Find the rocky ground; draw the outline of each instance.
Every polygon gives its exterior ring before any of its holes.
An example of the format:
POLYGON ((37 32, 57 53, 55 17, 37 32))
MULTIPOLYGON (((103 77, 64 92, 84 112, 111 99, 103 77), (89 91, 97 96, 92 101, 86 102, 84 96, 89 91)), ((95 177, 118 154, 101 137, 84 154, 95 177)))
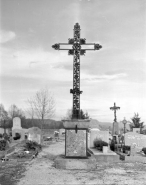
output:
POLYGON ((94 184, 99 185, 103 184, 116 185, 146 185, 146 164, 140 163, 127 163, 123 162, 115 163, 102 163, 97 164, 97 169, 93 171, 87 170, 89 171, 83 170, 68 170, 56 169, 54 166, 54 159, 60 154, 64 153, 64 140, 58 142, 54 141, 47 146, 43 147, 43 149, 36 158, 30 161, 16 163, 11 161, 11 164, 6 162, 0 166, 0 185, 58 185, 62 185, 66 184, 81 185, 94 184))

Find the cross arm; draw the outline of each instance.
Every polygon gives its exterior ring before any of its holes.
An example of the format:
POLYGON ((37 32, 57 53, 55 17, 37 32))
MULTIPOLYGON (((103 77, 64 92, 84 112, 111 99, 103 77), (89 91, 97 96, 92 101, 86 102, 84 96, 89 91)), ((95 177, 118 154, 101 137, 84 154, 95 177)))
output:
POLYGON ((110 107, 110 110, 116 110, 120 109, 120 107, 110 107))
POLYGON ((60 46, 61 45, 71 45, 73 44, 61 43, 55 43, 57 44, 52 45, 52 49, 53 47, 55 50, 71 50, 69 49, 61 49, 60 46))

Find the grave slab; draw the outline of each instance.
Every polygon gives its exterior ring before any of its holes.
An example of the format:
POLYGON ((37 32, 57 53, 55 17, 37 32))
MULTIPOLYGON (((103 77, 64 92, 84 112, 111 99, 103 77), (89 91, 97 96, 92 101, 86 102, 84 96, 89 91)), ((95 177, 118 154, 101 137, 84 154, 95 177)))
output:
POLYGON ((131 146, 134 142, 135 143, 137 144, 137 147, 142 147, 140 148, 146 147, 146 135, 136 133, 132 132, 129 132, 125 134, 125 145, 131 146))
POLYGON ((91 152, 92 150, 93 155, 96 160, 96 162, 120 162, 120 156, 118 155, 114 152, 110 150, 109 149, 107 153, 102 153, 104 152, 98 151, 98 150, 94 148, 90 148, 91 152))
POLYGON ((80 170, 95 170, 96 168, 96 159, 93 157, 91 157, 87 159, 74 159, 76 158, 72 159, 66 158, 62 156, 58 156, 55 161, 55 167, 59 169, 64 169, 75 170, 73 169, 80 170))

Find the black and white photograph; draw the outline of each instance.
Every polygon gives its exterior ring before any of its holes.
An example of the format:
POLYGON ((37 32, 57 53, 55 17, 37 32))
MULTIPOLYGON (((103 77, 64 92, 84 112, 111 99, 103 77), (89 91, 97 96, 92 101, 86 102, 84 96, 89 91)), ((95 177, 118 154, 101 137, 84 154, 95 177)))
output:
POLYGON ((146 185, 146 180, 146 0, 0 0, 0 185, 146 185))

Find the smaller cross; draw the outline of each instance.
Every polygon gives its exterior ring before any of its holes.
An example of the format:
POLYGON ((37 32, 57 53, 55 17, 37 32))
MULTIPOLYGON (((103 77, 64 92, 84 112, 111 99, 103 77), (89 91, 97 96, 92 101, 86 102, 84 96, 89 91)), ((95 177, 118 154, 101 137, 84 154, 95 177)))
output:
POLYGON ((109 107, 111 108, 109 109, 114 111, 114 118, 115 116, 114 121, 115 122, 117 122, 116 111, 116 110, 120 109, 120 107, 116 107, 116 103, 115 102, 113 107, 109 107))

